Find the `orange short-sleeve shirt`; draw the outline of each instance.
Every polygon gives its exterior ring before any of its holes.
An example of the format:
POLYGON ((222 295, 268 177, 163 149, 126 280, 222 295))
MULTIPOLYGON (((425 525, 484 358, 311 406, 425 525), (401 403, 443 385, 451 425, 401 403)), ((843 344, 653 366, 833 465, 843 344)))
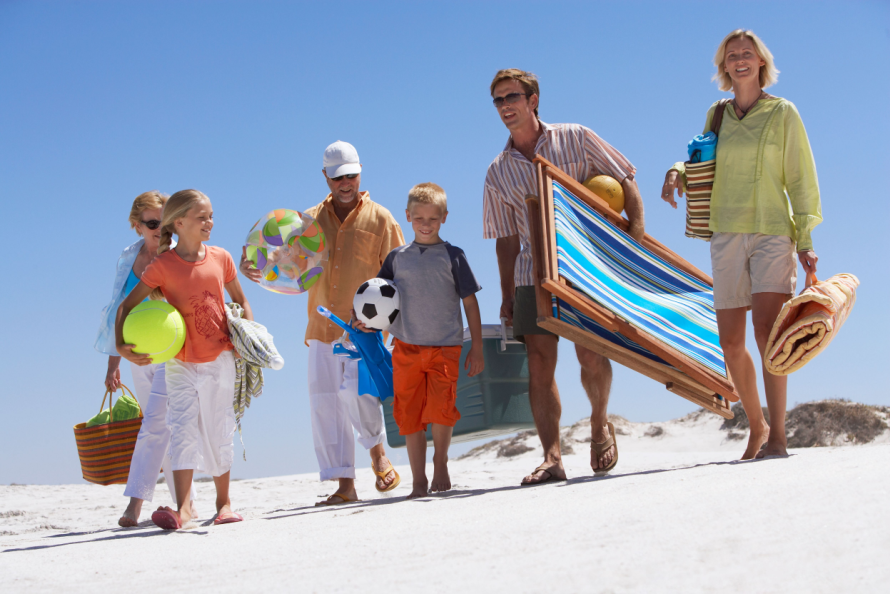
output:
POLYGON ((186 338, 184 346, 176 358, 188 363, 201 363, 214 361, 223 351, 234 349, 229 337, 227 319, 225 313, 224 286, 236 277, 237 271, 231 255, 224 249, 216 246, 206 246, 205 258, 197 262, 186 262, 173 249, 156 257, 143 273, 141 280, 151 288, 160 288, 166 300, 182 314, 186 324, 186 338))

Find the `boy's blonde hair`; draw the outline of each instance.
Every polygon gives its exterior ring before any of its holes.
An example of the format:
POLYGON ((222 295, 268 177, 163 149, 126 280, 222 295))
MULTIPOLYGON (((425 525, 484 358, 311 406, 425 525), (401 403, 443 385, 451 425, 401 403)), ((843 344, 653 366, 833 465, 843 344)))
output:
POLYGON ((201 200, 209 200, 206 195, 199 191, 192 189, 178 191, 170 197, 165 206, 162 214, 161 235, 158 254, 162 254, 170 249, 175 228, 175 222, 180 219, 186 216, 189 210, 197 203, 201 200))
POLYGON ((439 207, 442 214, 447 213, 447 198, 444 189, 432 182, 425 182, 414 186, 409 190, 407 208, 409 212, 413 204, 433 204, 439 207))
POLYGON ((730 41, 740 38, 747 38, 752 42, 758 55, 765 63, 759 70, 759 85, 763 89, 777 83, 779 71, 775 65, 773 55, 759 37, 753 31, 742 29, 736 29, 726 36, 720 44, 714 57, 714 64, 718 68, 711 80, 718 82, 718 88, 723 91, 728 91, 732 89, 732 82, 731 78, 724 68, 726 47, 730 41))
MULTIPOLYGON (((497 72, 490 86, 490 93, 493 97, 495 88, 499 83, 508 80, 516 80, 520 82, 523 88, 529 97, 533 94, 538 96, 540 100, 539 84, 537 76, 533 73, 513 68, 508 69, 503 69, 497 72)), ((534 113, 537 118, 538 115, 538 109, 535 108, 534 113)))
POLYGON ((162 209, 167 201, 169 196, 156 190, 152 190, 141 194, 134 199, 129 216, 129 221, 131 228, 135 229, 142 222, 141 215, 147 210, 158 209, 162 209))

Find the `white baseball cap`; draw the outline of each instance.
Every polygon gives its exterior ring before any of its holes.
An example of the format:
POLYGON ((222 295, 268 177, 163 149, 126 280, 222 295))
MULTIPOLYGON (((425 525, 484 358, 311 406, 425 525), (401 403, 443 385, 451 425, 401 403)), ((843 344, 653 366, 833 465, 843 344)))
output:
POLYGON ((358 154, 354 146, 349 143, 338 140, 327 147, 324 152, 323 162, 323 166, 328 177, 331 178, 353 174, 357 174, 361 172, 361 167, 358 154))

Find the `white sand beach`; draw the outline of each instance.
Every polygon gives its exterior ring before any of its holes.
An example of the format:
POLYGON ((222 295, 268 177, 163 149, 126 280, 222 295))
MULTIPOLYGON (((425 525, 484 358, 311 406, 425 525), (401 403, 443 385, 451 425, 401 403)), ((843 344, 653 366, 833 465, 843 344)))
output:
MULTIPOLYGON (((360 472, 358 487, 364 502, 331 508, 314 508, 313 503, 333 490, 333 483, 319 483, 315 474, 235 481, 232 487, 233 506, 246 517, 243 523, 213 527, 211 485, 204 484, 198 510, 203 516, 196 529, 171 533, 154 528, 145 512, 139 528, 119 529, 115 523, 125 504, 121 485, 0 486, 0 592, 98 591, 129 592, 188 591, 406 592, 412 590, 467 592, 663 592, 872 592, 887 591, 890 513, 890 435, 886 430, 868 445, 793 449, 789 458, 736 463, 744 442, 728 438, 721 419, 705 412, 664 423, 617 423, 620 463, 610 476, 595 479, 590 471, 585 422, 563 429, 568 482, 521 488, 518 481, 540 462, 536 436, 529 435, 493 445, 451 462, 453 492, 406 502, 411 479, 408 467, 398 467, 404 483, 387 498, 376 495, 368 469, 360 472)), ((160 487, 155 498, 166 505, 169 494, 160 487)))

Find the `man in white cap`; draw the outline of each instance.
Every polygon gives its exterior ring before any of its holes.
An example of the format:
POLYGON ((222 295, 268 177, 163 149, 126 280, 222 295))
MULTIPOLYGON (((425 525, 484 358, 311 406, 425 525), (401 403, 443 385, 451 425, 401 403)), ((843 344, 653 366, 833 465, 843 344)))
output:
MULTIPOLYGON (((308 324, 305 338, 309 351, 309 393, 314 443, 322 480, 339 480, 339 487, 335 493, 316 505, 335 505, 358 500, 355 485, 355 450, 353 427, 358 434, 359 443, 370 451, 378 492, 387 492, 397 487, 400 478, 385 455, 384 445, 385 433, 382 408, 378 397, 358 393, 357 362, 333 354, 333 342, 341 336, 343 330, 316 312, 317 306, 323 305, 343 320, 350 320, 354 294, 362 283, 376 276, 389 252, 405 242, 399 225, 387 209, 371 200, 368 192, 360 192, 361 166, 356 149, 349 143, 338 141, 326 147, 323 160, 323 173, 330 192, 320 204, 306 210, 306 214, 316 219, 324 232, 328 249, 328 260, 321 276, 308 292, 308 324)), ((243 255, 240 267, 243 275, 258 283, 262 273, 243 255)))

